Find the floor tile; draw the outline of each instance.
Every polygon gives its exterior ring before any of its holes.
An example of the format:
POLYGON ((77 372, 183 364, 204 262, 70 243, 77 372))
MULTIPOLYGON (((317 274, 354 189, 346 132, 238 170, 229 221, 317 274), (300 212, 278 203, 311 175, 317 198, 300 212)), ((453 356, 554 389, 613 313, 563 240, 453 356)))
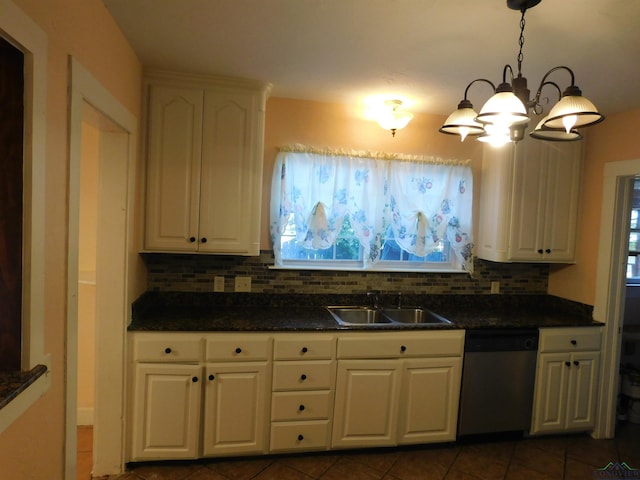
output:
POLYGON ((445 448, 441 448, 419 449, 403 452, 398 460, 394 464, 389 473, 403 480, 442 480, 449 470, 459 451, 458 447, 449 447, 445 448))
POLYGON ((77 431, 77 452, 91 452, 93 448, 93 426, 78 426, 77 431))
POLYGON ((339 460, 339 454, 316 454, 314 455, 296 455, 289 457, 284 457, 279 459, 278 462, 297 470, 315 479, 319 478, 333 465, 339 460))
POLYGON ((364 464, 382 474, 387 473, 401 456, 401 452, 397 450, 383 449, 378 450, 371 450, 361 451, 344 454, 344 457, 357 462, 364 464))
POLYGON ((535 442, 522 442, 515 445, 513 456, 511 460, 511 465, 515 465, 541 473, 545 473, 553 478, 562 478, 564 471, 564 457, 559 456, 555 453, 540 449, 535 442))
POLYGON ((206 467, 230 480, 248 480, 253 478, 272 464, 276 460, 270 456, 265 458, 239 459, 231 459, 229 460, 217 459, 208 464, 206 467))
POLYGON ((90 449, 89 451, 80 451, 77 453, 76 472, 76 476, 77 480, 90 480, 93 463, 93 455, 90 449))
POLYGON ((564 473, 562 470, 558 473, 544 473, 521 464, 511 462, 504 480, 557 480, 563 478, 564 473))
POLYGON ((268 467, 253 478, 256 480, 314 480, 314 477, 309 476, 298 470, 292 468, 282 463, 276 462, 268 467))
POLYGON ((475 445, 464 445, 455 460, 450 471, 457 472, 463 472, 467 474, 473 475, 483 480, 502 480, 506 473, 507 469, 514 447, 513 443, 498 442, 496 443, 486 443, 475 445))
MULTIPOLYGON (((582 480, 595 478, 596 469, 605 467, 609 461, 626 461, 631 468, 640 468, 640 425, 622 424, 617 427, 615 440, 596 440, 585 434, 526 438, 522 440, 463 441, 456 444, 419 446, 394 449, 324 452, 285 456, 201 460, 192 464, 180 462, 163 462, 134 465, 130 471, 122 475, 103 477, 98 480, 521 480, 582 480)), ((78 452, 79 465, 91 456, 90 452, 78 452)), ((82 480, 87 480, 88 476, 78 476, 82 480)), ((85 468, 92 468, 88 460, 85 468)))
POLYGON ((200 468, 196 465, 184 464, 169 465, 163 464, 161 466, 154 464, 147 464, 133 468, 132 467, 132 472, 143 480, 185 480, 192 474, 200 468))
POLYGON ((340 458, 334 465, 330 467, 328 471, 320 477, 323 480, 380 480, 386 475, 366 465, 347 458, 340 458))

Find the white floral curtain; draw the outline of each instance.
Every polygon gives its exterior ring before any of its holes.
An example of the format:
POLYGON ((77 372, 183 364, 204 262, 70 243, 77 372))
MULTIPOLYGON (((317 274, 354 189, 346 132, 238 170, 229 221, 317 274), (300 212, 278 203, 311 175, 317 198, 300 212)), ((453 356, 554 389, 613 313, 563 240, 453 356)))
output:
POLYGON ((308 249, 324 249, 333 245, 347 215, 363 250, 366 261, 377 261, 380 254, 384 217, 384 186, 386 175, 386 162, 381 159, 349 157, 341 155, 325 155, 307 152, 281 152, 277 157, 272 184, 271 227, 276 263, 281 265, 280 252, 280 238, 292 212, 295 219, 297 241, 308 249))
POLYGON ((276 265, 282 265, 280 241, 290 217, 294 215, 297 240, 307 249, 325 249, 333 245, 347 215, 363 249, 365 268, 379 262, 385 237, 390 224, 396 241, 403 250, 422 257, 434 251, 442 238, 448 240, 459 264, 467 271, 472 272, 472 175, 470 167, 459 162, 448 162, 435 158, 400 157, 396 155, 369 154, 321 151, 298 147, 287 147, 278 154, 272 182, 271 229, 276 265))
POLYGON ((425 256, 439 248, 439 241, 447 239, 459 263, 469 272, 472 268, 471 216, 473 195, 471 170, 469 166, 408 161, 406 162, 394 162, 389 171, 389 203, 391 222, 395 240, 402 249, 421 257, 425 256))

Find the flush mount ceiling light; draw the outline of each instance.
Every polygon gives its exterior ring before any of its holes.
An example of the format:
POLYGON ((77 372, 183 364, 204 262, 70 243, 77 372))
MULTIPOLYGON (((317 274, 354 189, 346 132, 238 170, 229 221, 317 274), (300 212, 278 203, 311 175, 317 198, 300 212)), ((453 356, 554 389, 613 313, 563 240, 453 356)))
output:
POLYGON ((414 116, 410 112, 399 110, 402 104, 401 100, 393 99, 395 100, 386 100, 384 104, 386 108, 380 112, 376 120, 381 127, 386 130, 390 130, 394 138, 396 131, 406 127, 407 125, 414 116))
POLYGON ((502 81, 497 87, 487 79, 475 79, 466 86, 463 100, 459 104, 457 110, 450 115, 439 130, 442 133, 460 136, 462 141, 468 136, 478 136, 479 140, 495 144, 503 144, 507 141, 518 141, 524 139, 524 131, 530 119, 529 114, 541 115, 544 110, 540 101, 543 88, 547 86, 555 87, 558 93, 562 92, 560 99, 530 134, 532 138, 556 141, 570 141, 582 139, 582 135, 574 128, 586 127, 601 122, 605 118, 598 111, 594 104, 583 96, 581 90, 576 86, 573 72, 568 66, 557 66, 548 71, 543 77, 534 97, 530 99, 530 91, 527 87, 527 79, 523 77, 521 71, 523 56, 525 17, 526 10, 539 4, 542 0, 506 0, 508 8, 521 11, 519 46, 517 61, 517 77, 509 64, 504 66, 502 81), (467 97, 470 87, 477 82, 484 82, 492 87, 494 94, 484 105, 478 115, 467 97), (570 76, 570 84, 563 92, 555 82, 548 80, 549 76, 557 71, 566 71, 570 76))

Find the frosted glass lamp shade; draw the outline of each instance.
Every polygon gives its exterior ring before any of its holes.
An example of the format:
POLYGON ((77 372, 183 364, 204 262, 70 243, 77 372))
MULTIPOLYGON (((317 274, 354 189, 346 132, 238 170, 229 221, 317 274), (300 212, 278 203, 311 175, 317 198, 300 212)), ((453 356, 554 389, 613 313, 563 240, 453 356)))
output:
POLYGON ((450 114, 438 132, 454 135, 460 135, 462 142, 468 135, 475 136, 480 135, 485 133, 483 125, 475 121, 477 113, 472 107, 470 103, 466 107, 463 100, 459 105, 457 110, 450 114))
POLYGON ((508 126, 529 122, 526 107, 519 98, 511 91, 498 91, 484 104, 479 114, 476 118, 476 121, 485 124, 498 124, 508 126))
MULTIPOLYGON (((604 120, 604 116, 600 114, 594 104, 589 100, 580 94, 576 95, 568 95, 566 91, 561 100, 552 108, 543 125, 548 128, 555 129, 563 129, 568 132, 573 128, 583 127, 595 124, 604 120)), ((577 93, 582 93, 578 89, 577 93)))
POLYGON ((380 126, 384 129, 393 131, 405 128, 413 117, 414 116, 410 112, 394 110, 390 110, 385 112, 378 117, 377 120, 380 126))
POLYGON ((529 135, 533 138, 541 140, 554 141, 573 141, 580 140, 584 137, 576 130, 572 129, 568 132, 564 128, 554 129, 547 127, 544 125, 548 118, 548 116, 543 118, 529 135))

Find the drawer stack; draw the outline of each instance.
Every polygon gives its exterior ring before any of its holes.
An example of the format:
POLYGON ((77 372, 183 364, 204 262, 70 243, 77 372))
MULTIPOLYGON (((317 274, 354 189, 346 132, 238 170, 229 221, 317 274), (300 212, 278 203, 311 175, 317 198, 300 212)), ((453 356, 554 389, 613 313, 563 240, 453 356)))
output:
POLYGON ((330 421, 333 405, 336 364, 335 356, 336 346, 336 339, 333 334, 315 334, 310 335, 282 335, 275 338, 274 342, 270 452, 279 452, 324 450, 329 448, 331 426, 330 421))

